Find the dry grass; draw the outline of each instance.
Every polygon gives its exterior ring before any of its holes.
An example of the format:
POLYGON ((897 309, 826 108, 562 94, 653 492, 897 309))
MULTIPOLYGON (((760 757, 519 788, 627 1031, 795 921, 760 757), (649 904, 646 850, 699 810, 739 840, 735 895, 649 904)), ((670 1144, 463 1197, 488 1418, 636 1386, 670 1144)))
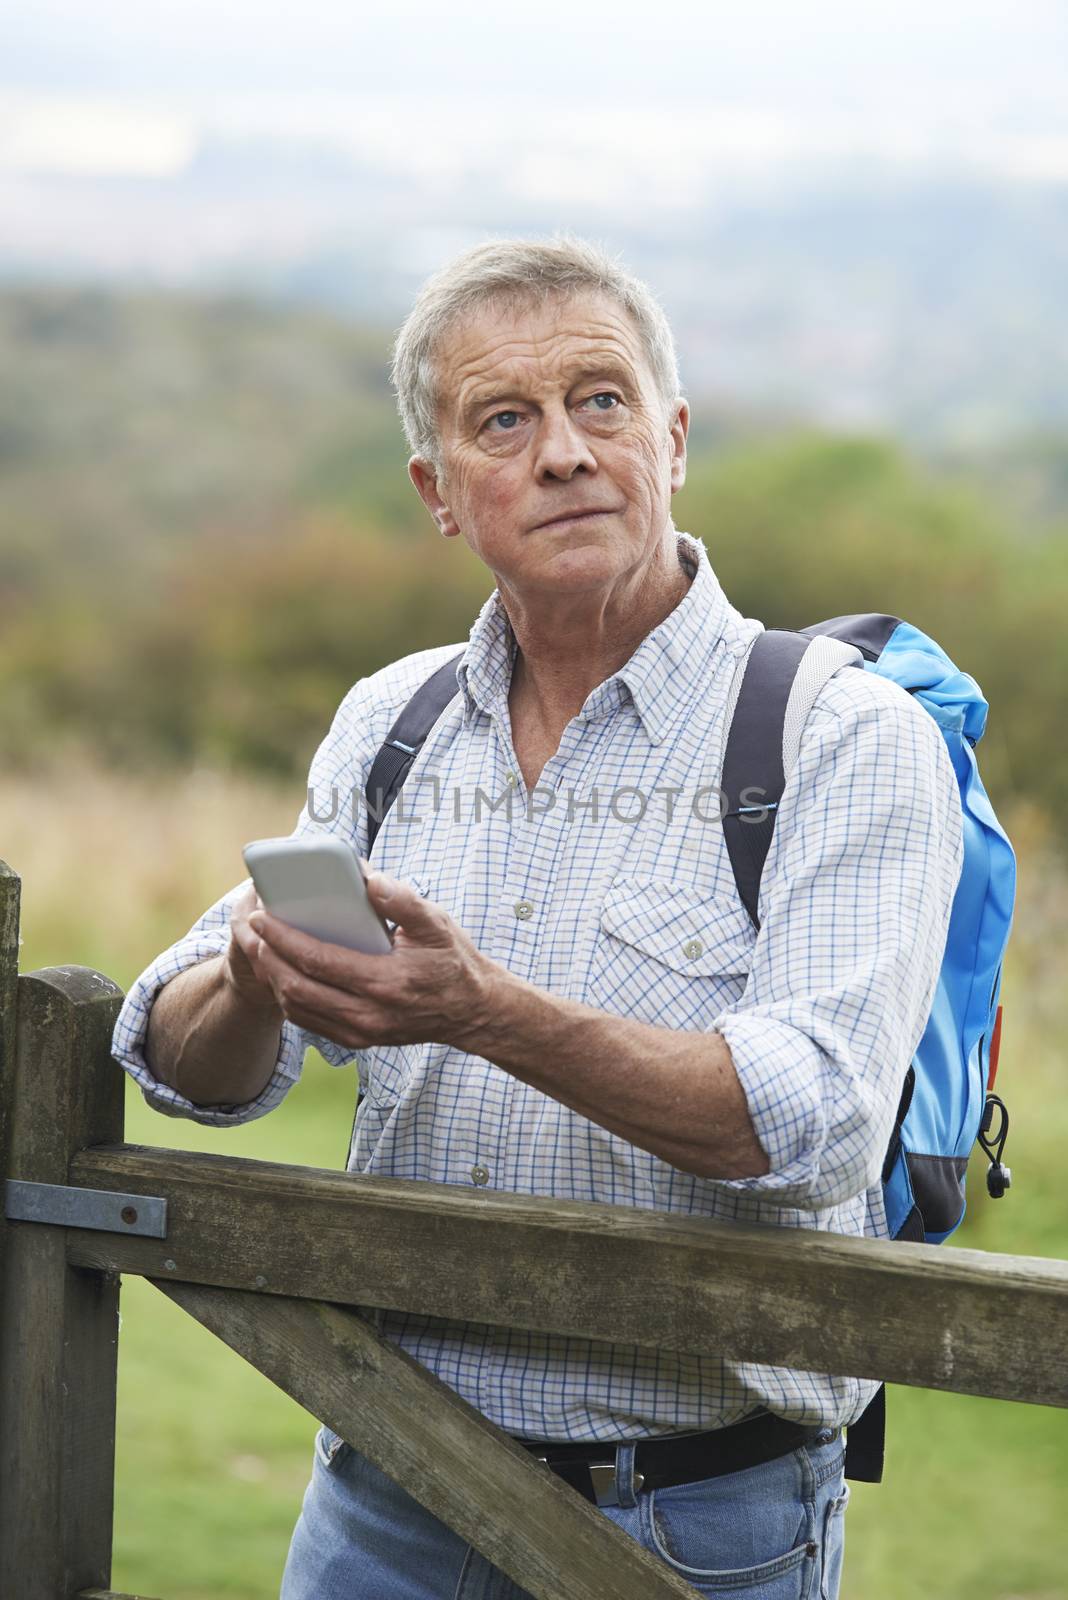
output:
POLYGON ((239 850, 251 838, 290 833, 305 798, 302 785, 273 783, 202 767, 157 777, 116 774, 83 764, 5 776, 0 782, 0 854, 22 877, 23 970, 62 962, 97 966, 126 987, 157 953, 186 931, 200 913, 246 875, 239 850))

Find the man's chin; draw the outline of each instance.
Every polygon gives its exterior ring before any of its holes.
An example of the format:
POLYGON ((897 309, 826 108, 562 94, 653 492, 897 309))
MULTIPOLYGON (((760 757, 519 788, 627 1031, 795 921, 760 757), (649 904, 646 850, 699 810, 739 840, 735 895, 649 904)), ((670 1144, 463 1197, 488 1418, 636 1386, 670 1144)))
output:
POLYGON ((610 576, 622 570, 631 563, 625 559, 626 553, 619 545, 602 538, 592 537, 585 537, 559 543, 555 549, 543 551, 541 560, 532 563, 531 572, 556 573, 567 572, 573 575, 588 571, 591 576, 610 576))

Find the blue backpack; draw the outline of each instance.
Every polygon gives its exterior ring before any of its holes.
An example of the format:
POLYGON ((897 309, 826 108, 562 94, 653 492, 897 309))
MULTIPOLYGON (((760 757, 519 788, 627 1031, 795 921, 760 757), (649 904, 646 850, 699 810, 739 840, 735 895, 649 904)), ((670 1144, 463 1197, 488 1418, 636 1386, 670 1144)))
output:
MULTIPOLYGON (((1007 836, 996 818, 979 775, 974 749, 985 728, 988 707, 975 680, 959 670, 936 643, 909 623, 889 615, 861 614, 828 620, 796 632, 766 630, 756 637, 742 675, 725 748, 721 785, 724 834, 739 894, 756 928, 759 888, 780 802, 807 712, 826 679, 843 665, 856 665, 894 682, 917 698, 941 729, 957 779, 963 819, 964 861, 951 912, 943 963, 928 1023, 907 1075, 881 1175, 891 1237, 922 1243, 941 1243, 959 1226, 965 1211, 965 1179, 969 1156, 977 1140, 989 1157, 988 1192, 999 1199, 1012 1179, 1002 1160, 1009 1115, 993 1089, 1000 1035, 1000 979, 1015 894, 1015 858, 1007 836), (759 795, 757 806, 742 802, 759 795)), ((415 694, 398 717, 372 764, 367 786, 370 853, 375 834, 433 724, 457 691, 456 657, 445 663, 415 694)), ((863 1416, 849 1428, 847 1475, 870 1482, 881 1479, 886 1395, 881 1387, 863 1416)))
MULTIPOLYGON (((962 809, 964 860, 950 916, 945 952, 929 1020, 906 1077, 881 1176, 891 1237, 922 1243, 941 1243, 961 1224, 965 1209, 965 1177, 971 1151, 977 1139, 990 1160, 986 1183, 992 1199, 1002 1197, 1012 1178, 1001 1160, 1008 1131, 1008 1111, 993 1090, 1000 1039, 1000 979, 1015 895, 1015 856, 982 785, 973 749, 985 729, 988 707, 975 680, 958 670, 939 645, 912 625, 890 615, 862 614, 831 619, 795 633, 767 630, 756 638, 741 682, 725 750, 722 784, 725 836, 739 893, 756 927, 760 879, 800 727, 822 684, 843 663, 860 665, 912 693, 939 725, 956 775, 962 809), (743 805, 747 793, 761 797, 760 806, 743 805)), ((849 1427, 846 1474, 857 1481, 881 1481, 885 1438, 885 1389, 881 1386, 865 1412, 849 1427)))
MULTIPOLYGON (((1011 922, 1015 885, 1014 851, 992 809, 978 771, 973 748, 984 731, 988 707, 974 679, 958 670, 939 645, 910 624, 882 614, 834 618, 795 633, 769 630, 759 635, 749 656, 724 754, 724 831, 739 892, 755 925, 760 880, 785 782, 783 746, 789 710, 800 723, 826 678, 848 659, 842 652, 821 654, 822 664, 810 665, 818 644, 833 639, 853 650, 855 663, 899 685, 916 697, 940 727, 958 782, 964 830, 964 862, 951 913, 944 958, 930 1017, 908 1074, 882 1177, 890 1235, 918 1242, 941 1243, 959 1226, 965 1211, 964 1182, 969 1155, 979 1136, 988 1144, 987 1104, 996 1071, 1001 967, 1011 922), (763 799, 759 807, 741 805, 748 786, 763 799)), ((1002 1106, 1002 1125, 987 1184, 997 1198, 1009 1187, 1010 1173, 999 1164, 1007 1125, 1002 1106)))

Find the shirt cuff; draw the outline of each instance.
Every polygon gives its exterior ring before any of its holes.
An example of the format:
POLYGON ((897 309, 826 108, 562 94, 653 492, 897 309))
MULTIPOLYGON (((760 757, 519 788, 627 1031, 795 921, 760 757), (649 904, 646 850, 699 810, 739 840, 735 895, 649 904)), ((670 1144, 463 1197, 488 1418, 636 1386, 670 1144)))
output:
POLYGON ((263 1115, 276 1107, 300 1077, 307 1040, 302 1030, 287 1020, 282 1025, 280 1045, 272 1075, 257 1096, 245 1103, 199 1105, 155 1077, 148 1066, 144 1052, 151 1007, 163 986, 191 966, 225 953, 231 940, 228 927, 185 937, 158 958, 134 982, 117 1019, 112 1042, 112 1055, 139 1086, 148 1105, 164 1115, 182 1117, 208 1125, 222 1127, 244 1124, 263 1115))
POLYGON ((826 1143, 826 1127, 820 1085, 826 1070, 826 1057, 810 1037, 795 1026, 754 1013, 729 1012, 719 1016, 710 1029, 724 1036, 745 1096, 754 1131, 768 1159, 770 1171, 762 1176, 713 1180, 719 1185, 738 1191, 756 1192, 787 1205, 827 1205, 827 1198, 812 1199, 819 1176, 820 1154, 826 1143))

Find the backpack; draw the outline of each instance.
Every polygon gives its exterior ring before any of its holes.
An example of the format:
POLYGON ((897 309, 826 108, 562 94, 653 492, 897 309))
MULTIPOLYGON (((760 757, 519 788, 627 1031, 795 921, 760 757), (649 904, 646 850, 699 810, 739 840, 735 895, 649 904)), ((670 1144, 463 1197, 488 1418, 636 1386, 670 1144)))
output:
MULTIPOLYGON (((724 835, 738 891, 755 927, 761 876, 773 835, 777 809, 796 754, 805 718, 824 682, 844 664, 874 672, 911 693, 937 722, 956 774, 962 811, 964 860, 950 915, 945 953, 927 1025, 908 1071, 881 1175, 887 1218, 892 1238, 940 1244, 959 1226, 965 1211, 965 1179, 969 1156, 977 1140, 989 1158, 988 1193, 1000 1199, 1012 1180, 1002 1161, 1009 1115, 994 1089, 1001 1029, 1000 983, 1015 894, 1015 856, 982 785, 973 749, 985 729, 988 706, 973 678, 959 671, 938 644, 909 623, 885 614, 860 614, 827 620, 798 631, 765 630, 756 637, 740 677, 725 747, 721 785, 724 835), (750 796, 759 796, 759 804, 742 804, 750 796)), ((367 785, 369 849, 431 727, 458 690, 455 671, 460 652, 421 686, 401 712, 372 764, 367 785)), ((846 1473, 856 1480, 879 1481, 882 1474, 886 1392, 881 1386, 865 1412, 849 1429, 846 1473)))

